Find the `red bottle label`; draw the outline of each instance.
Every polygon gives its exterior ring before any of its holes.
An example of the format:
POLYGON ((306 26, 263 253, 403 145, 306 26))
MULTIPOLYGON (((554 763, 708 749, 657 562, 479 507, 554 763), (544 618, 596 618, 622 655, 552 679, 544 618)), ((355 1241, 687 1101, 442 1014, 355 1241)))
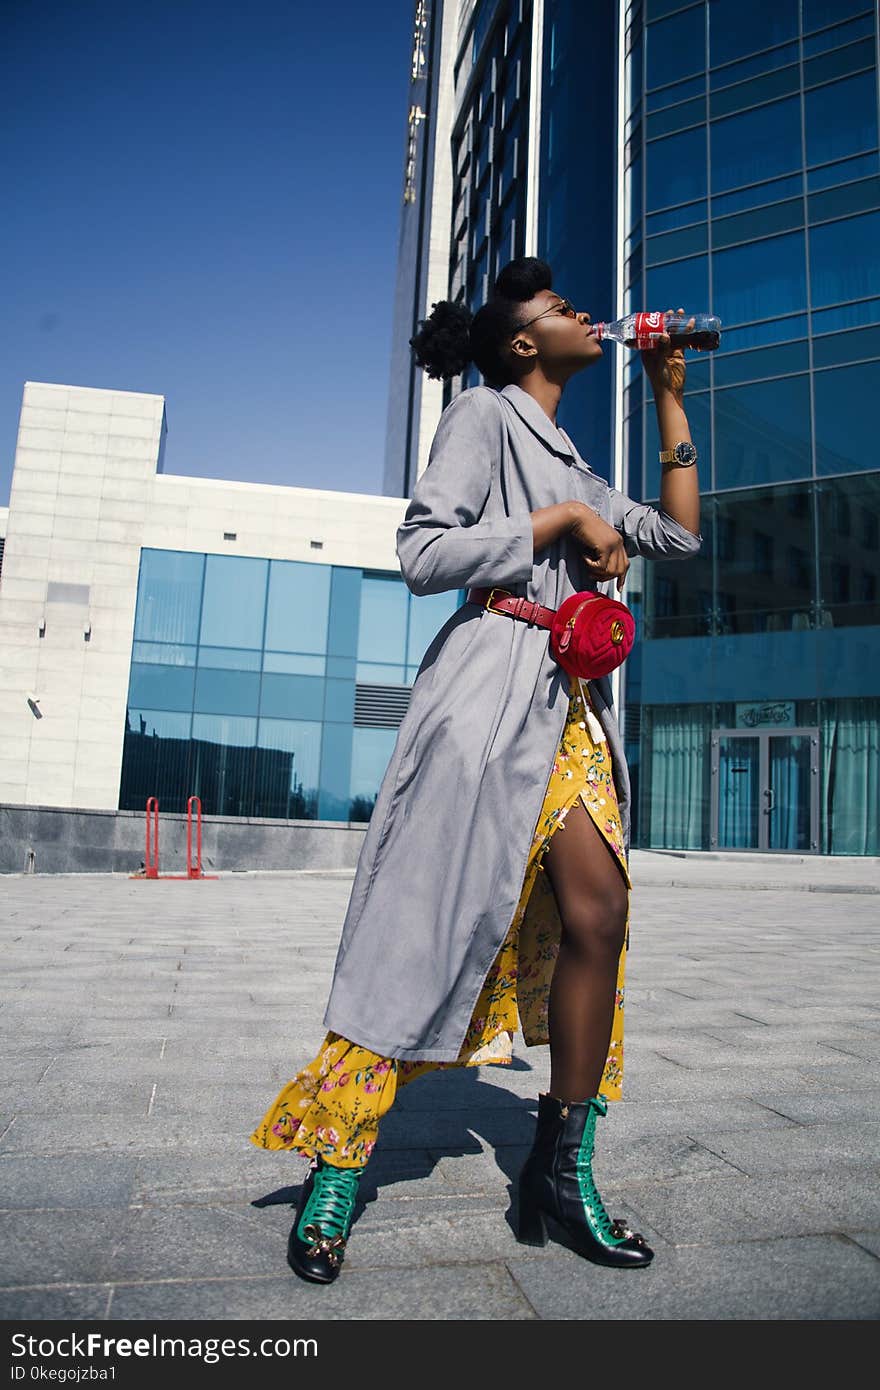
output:
POLYGON ((665 332, 664 321, 665 315, 659 311, 637 313, 635 317, 635 346, 639 349, 649 349, 656 345, 656 340, 665 332))

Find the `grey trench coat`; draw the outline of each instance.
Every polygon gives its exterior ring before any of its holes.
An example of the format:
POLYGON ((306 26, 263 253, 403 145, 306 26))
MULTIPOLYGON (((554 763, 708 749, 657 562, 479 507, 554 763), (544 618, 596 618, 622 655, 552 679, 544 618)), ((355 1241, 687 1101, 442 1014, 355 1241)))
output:
MULTIPOLYGON (((528 856, 566 718, 570 693, 568 676, 549 653, 549 631, 465 603, 445 622, 425 652, 363 842, 344 923, 324 1023, 327 1028, 385 1057, 448 1062, 457 1059, 481 986, 513 920, 524 880, 528 856)), ((588 504, 622 534, 628 554, 655 557, 696 554, 702 541, 661 510, 636 503, 595 475, 571 442, 527 392, 512 384, 499 391, 481 385, 462 392, 442 413, 425 471, 418 480, 396 539, 403 579, 416 596, 479 586, 500 586, 554 609, 571 593, 589 589, 612 592, 613 582, 597 585, 568 534, 534 555, 531 511, 574 498, 588 504)), ((608 737, 627 853, 630 839, 629 780, 608 677, 590 683, 598 715, 608 737)))

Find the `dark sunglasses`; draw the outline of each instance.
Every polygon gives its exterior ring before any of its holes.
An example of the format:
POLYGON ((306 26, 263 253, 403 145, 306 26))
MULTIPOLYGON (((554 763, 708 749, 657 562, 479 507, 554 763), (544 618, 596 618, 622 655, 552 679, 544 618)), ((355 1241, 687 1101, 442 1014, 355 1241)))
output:
POLYGON ((519 325, 515 331, 519 332, 530 326, 544 316, 558 312, 564 316, 571 317, 576 317, 577 312, 572 302, 567 299, 563 299, 557 303, 525 323, 519 325))

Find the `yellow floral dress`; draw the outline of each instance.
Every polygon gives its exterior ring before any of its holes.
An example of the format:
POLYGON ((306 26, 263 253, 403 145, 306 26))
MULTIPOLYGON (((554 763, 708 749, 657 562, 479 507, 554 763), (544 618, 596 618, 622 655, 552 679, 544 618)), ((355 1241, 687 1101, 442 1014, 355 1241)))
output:
MULTIPOLYGON (((318 1154, 342 1168, 364 1165, 375 1146, 380 1119, 393 1105, 398 1088, 428 1071, 462 1065, 509 1064, 518 1021, 527 1045, 547 1044, 550 984, 558 952, 561 929, 556 900, 542 863, 554 831, 564 827, 566 812, 580 799, 616 857, 629 892, 631 888, 608 744, 590 701, 588 682, 573 681, 567 718, 530 849, 522 891, 510 929, 485 980, 457 1060, 444 1062, 399 1060, 380 1056, 330 1031, 317 1056, 283 1088, 249 1139, 260 1148, 286 1150, 311 1157, 318 1154)), ((606 1100, 620 1100, 623 1074, 624 974, 629 941, 629 912, 619 960, 614 1017, 608 1054, 599 1090, 606 1100)))

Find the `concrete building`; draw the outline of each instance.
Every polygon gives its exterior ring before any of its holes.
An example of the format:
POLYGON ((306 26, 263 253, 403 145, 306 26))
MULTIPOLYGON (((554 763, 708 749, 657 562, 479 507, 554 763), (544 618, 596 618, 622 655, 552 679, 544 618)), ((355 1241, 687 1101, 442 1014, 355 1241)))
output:
MULTIPOLYGON (((25 384, 0 579, 0 869, 137 868, 145 853, 144 810, 148 796, 158 796, 161 816, 184 814, 191 794, 201 798, 207 862, 229 867, 353 865, 421 657, 430 639, 463 597, 458 593, 415 599, 401 580, 394 544, 406 499, 179 477, 161 471, 166 424, 163 397, 41 383, 25 384)), ((182 835, 173 828, 166 838, 170 861, 180 863, 182 835)))
MULTIPOLYGON (((864 855, 880 853, 880 466, 873 403, 880 387, 880 193, 877 6, 860 0, 518 0, 445 0, 441 52, 432 55, 441 93, 454 92, 451 111, 425 113, 449 139, 452 175, 448 278, 444 296, 480 306, 501 264, 516 254, 540 254, 554 266, 554 286, 598 320, 645 308, 710 309, 724 322, 721 350, 689 362, 687 410, 699 456, 705 546, 699 560, 634 566, 626 583, 639 640, 621 675, 618 697, 634 788, 634 844, 647 848, 734 849, 864 855)), ((595 470, 634 499, 658 504, 660 475, 655 413, 639 359, 607 344, 605 363, 571 383, 559 417, 595 470)), ((472 372, 421 404, 420 427, 389 477, 413 474, 443 402, 478 379, 472 372)), ((450 208, 434 191, 427 206, 422 243, 450 208)), ((437 139, 435 190, 445 185, 446 139, 437 139)), ((431 307, 424 292, 416 316, 431 307)))

